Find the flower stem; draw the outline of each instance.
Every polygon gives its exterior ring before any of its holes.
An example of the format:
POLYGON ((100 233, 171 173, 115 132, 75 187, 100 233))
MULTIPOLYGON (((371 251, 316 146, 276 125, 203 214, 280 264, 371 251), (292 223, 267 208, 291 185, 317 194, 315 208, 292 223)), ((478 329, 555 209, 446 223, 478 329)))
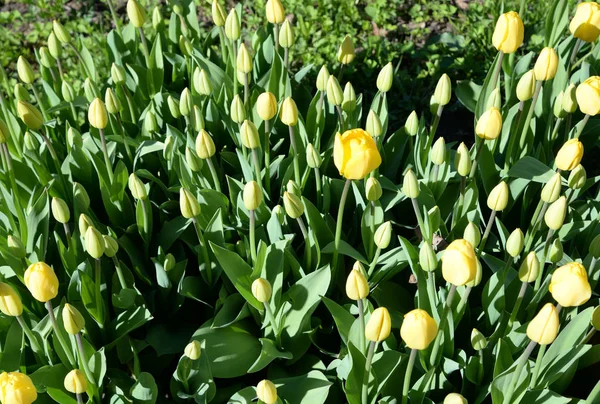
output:
POLYGON ((255 211, 250 209, 249 213, 250 217, 249 218, 249 232, 250 246, 250 250, 252 262, 253 264, 256 263, 256 253, 255 230, 255 223, 256 219, 255 216, 255 211))
POLYGON ((147 66, 149 66, 150 56, 149 50, 146 38, 144 33, 142 27, 139 27, 138 29, 142 45, 142 51, 144 55, 147 66))
POLYGON ((298 156, 298 152, 297 148, 295 135, 293 126, 288 126, 291 146, 291 151, 293 159, 294 173, 294 179, 297 185, 301 186, 300 176, 300 172, 298 156))
POLYGON ((268 119, 265 123, 265 128, 264 149, 265 175, 265 186, 267 195, 271 194, 270 193, 270 130, 271 132, 270 126, 270 122, 268 119))
POLYGON ((402 394, 402 404, 406 404, 408 401, 408 392, 410 387, 410 383, 412 372, 417 354, 418 353, 417 349, 412 349, 410 354, 404 379, 402 394))
POLYGON ((441 346, 441 342, 447 322, 448 322, 448 316, 452 315, 451 311, 451 307, 454 296, 456 292, 456 285, 451 285, 448 293, 442 314, 440 320, 440 324, 438 332, 436 336, 430 358, 430 363, 432 366, 436 366, 438 362, 438 356, 441 346))
POLYGON ((363 378, 361 393, 361 404, 368 404, 368 386, 370 375, 371 365, 374 354, 376 347, 376 342, 371 340, 369 347, 368 353, 366 358, 365 367, 365 372, 363 378))
POLYGON ((126 289, 127 288, 127 284, 121 267, 120 262, 116 257, 117 256, 113 256, 112 258, 119 281, 120 285, 122 289, 126 289))
POLYGON ((276 339, 277 345, 281 346, 280 341, 280 336, 279 331, 274 315, 268 302, 263 302, 263 303, 265 310, 265 314, 273 330, 276 339))
POLYGON ((338 115, 340 127, 340 131, 342 134, 345 130, 345 126, 343 114, 340 106, 339 105, 335 105, 338 115))
POLYGON ((424 224, 423 219, 421 215, 420 209, 416 198, 411 198, 411 200, 413 208, 418 224, 420 232, 422 237, 425 242, 430 243, 429 240, 430 239, 428 230, 426 230, 424 224))
POLYGON ((586 114, 580 123, 576 124, 578 125, 577 131, 575 134, 574 138, 577 139, 579 138, 588 122, 590 118, 590 114, 586 114))
POLYGON ((307 229, 301 216, 296 219, 301 230, 303 237, 305 241, 306 261, 306 269, 309 270, 311 269, 311 253, 312 253, 309 241, 309 234, 307 229))
POLYGON ((119 114, 115 115, 121 130, 122 140, 126 151, 127 157, 128 155, 129 160, 133 162, 133 158, 131 152, 129 144, 127 141, 124 127, 119 114))
POLYGON ((196 218, 192 218, 194 226, 199 242, 199 246, 205 263, 206 279, 208 284, 212 287, 212 271, 210 259, 209 257, 207 245, 202 231, 198 222, 196 218))
POLYGON ((370 278, 376 266, 381 253, 381 250, 378 246, 375 252, 375 254, 371 263, 368 270, 368 276, 366 277, 370 278))
POLYGON ((554 230, 550 229, 549 228, 547 235, 544 247, 543 254, 543 259, 540 263, 540 270, 534 286, 534 292, 537 292, 541 285, 541 281, 543 277, 543 274, 549 248, 554 234, 554 230))
POLYGON ((540 199, 533 216, 532 222, 532 228, 528 231, 526 236, 524 246, 525 244, 525 251, 529 251, 531 247, 531 243, 533 242, 536 232, 537 234, 538 227, 547 209, 549 204, 545 202, 540 199))
POLYGON ((359 299, 358 301, 357 299, 357 304, 359 319, 359 348, 360 352, 364 354, 364 350, 366 345, 365 332, 364 306, 363 299, 359 299))
POLYGON ((89 77, 92 82, 95 81, 95 77, 92 77, 91 72, 89 71, 87 66, 83 59, 82 55, 73 43, 74 42, 69 42, 69 44, 73 50, 80 62, 83 67, 85 73, 87 77, 89 77))
POLYGON ((341 238, 342 224, 344 212, 344 209, 351 181, 350 179, 347 179, 344 186, 339 204, 336 225, 336 229, 334 241, 334 248, 332 260, 332 270, 333 274, 332 278, 336 279, 335 278, 337 264, 339 252, 339 247, 341 238))
POLYGON ((216 191, 221 192, 221 188, 217 172, 216 171, 215 167, 212 161, 212 158, 207 158, 206 161, 209 167, 216 191))
POLYGON ((516 149, 519 151, 524 151, 526 143, 527 133, 529 129, 530 122, 533 116, 535 108, 542 86, 543 82, 537 80, 535 90, 531 104, 529 108, 519 140, 519 147, 516 149))
POLYGON ((104 158, 107 171, 109 176, 110 183, 112 186, 113 180, 113 174, 112 165, 108 152, 106 140, 105 136, 104 131, 101 127, 99 130, 104 158))
POLYGON ((41 98, 34 84, 32 82, 31 87, 35 98, 43 116, 45 122, 49 120, 46 109, 41 101, 41 98))
POLYGON ((496 217, 497 211, 493 210, 492 210, 490 214, 490 216, 486 225, 486 228, 482 237, 477 253, 477 255, 478 259, 481 255, 485 247, 488 238, 490 233, 493 226, 495 217, 496 217))
POLYGON ((541 345, 538 352, 535 365, 530 384, 531 389, 535 388, 539 374, 543 357, 546 349, 547 345, 541 345))
POLYGON ((511 330, 513 324, 516 319, 517 316, 525 294, 527 289, 527 282, 522 282, 522 284, 516 301, 510 316, 506 329, 505 334, 511 330))
POLYGON ((437 112, 432 123, 432 125, 430 129, 430 139, 434 138, 435 134, 437 131, 441 117, 444 107, 445 106, 439 105, 437 109, 437 112))
POLYGON ((484 146, 484 139, 479 137, 477 137, 475 145, 476 151, 475 158, 472 164, 471 170, 469 176, 471 179, 475 177, 475 172, 476 174, 479 159, 481 155, 482 150, 484 146))
POLYGON ((320 210, 322 203, 322 182, 320 173, 320 169, 317 167, 315 169, 314 167, 315 179, 316 192, 317 200, 317 206, 320 210))
POLYGON ((535 347, 536 343, 535 341, 530 341, 530 342, 523 354, 519 357, 516 369, 512 377, 508 388, 504 397, 503 403, 508 404, 512 403, 512 397, 514 393, 515 388, 521 372, 531 353, 535 347))
MULTIPOLYGON (((100 259, 95 259, 95 277, 96 299, 96 307, 99 314, 103 313, 104 310, 102 297, 101 292, 101 263, 100 259)), ((98 323, 99 327, 102 329, 104 328, 104 324, 98 323)), ((99 318, 103 318, 103 314, 102 316, 99 318)))
POLYGON ((53 329, 56 336, 64 352, 71 367, 75 369, 76 363, 72 353, 70 344, 67 343, 59 329, 58 324, 54 315, 53 307, 51 302, 49 299, 45 304, 47 310, 49 314, 49 318, 53 329))
POLYGON ((261 173, 260 166, 258 156, 257 148, 254 148, 253 150, 252 148, 253 162, 255 174, 255 179, 258 184, 262 188, 261 182, 261 178, 260 171, 261 173))

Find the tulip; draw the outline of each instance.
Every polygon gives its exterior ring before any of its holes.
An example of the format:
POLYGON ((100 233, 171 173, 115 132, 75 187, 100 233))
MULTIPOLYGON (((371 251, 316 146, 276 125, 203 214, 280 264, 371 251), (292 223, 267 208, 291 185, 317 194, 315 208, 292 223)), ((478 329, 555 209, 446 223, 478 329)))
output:
POLYGON ((50 53, 47 47, 41 47, 39 51, 40 57, 40 63, 45 67, 49 69, 50 69, 54 66, 55 62, 55 61, 53 57, 50 53))
POLYGON ((41 113, 36 107, 29 103, 25 101, 19 100, 17 106, 17 112, 20 118, 25 124, 28 128, 37 131, 42 127, 44 123, 44 119, 41 113))
POLYGON ((117 65, 114 62, 111 67, 111 77, 112 79, 115 84, 124 84, 126 80, 126 73, 125 69, 121 66, 117 65))
POLYGON ((169 108, 169 110, 173 118, 177 119, 181 117, 182 115, 180 111, 180 102, 174 98, 170 95, 169 95, 167 99, 167 103, 169 108))
POLYGON ((536 316, 531 320, 527 327, 527 336, 533 341, 541 345, 547 345, 553 342, 558 334, 560 325, 559 321, 558 312, 555 306, 551 303, 546 303, 536 316))
POLYGON ((485 337, 480 331, 475 328, 473 328, 471 335, 471 344, 474 350, 479 351, 485 349, 487 345, 487 341, 485 337))
POLYGON ((535 91, 536 84, 534 70, 532 69, 523 74, 519 80, 517 84, 516 91, 517 97, 521 102, 525 102, 531 99, 535 91))
POLYGON ((17 72, 20 80, 27 84, 31 84, 35 81, 35 76, 32 68, 28 61, 20 55, 17 61, 17 72))
POLYGON ((103 235, 104 246, 105 250, 105 255, 110 258, 114 257, 118 251, 119 247, 118 243, 114 238, 109 235, 103 235))
POLYGON ((334 154, 334 162, 340 174, 349 180, 356 179, 362 179, 381 165, 381 158, 375 142, 371 136, 365 131, 361 129, 352 129, 347 131, 342 135, 336 134, 335 138, 333 156, 334 154))
POLYGON ((201 130, 197 136, 195 146, 197 155, 202 159, 209 159, 215 154, 216 150, 215 145, 211 137, 207 131, 201 130))
POLYGON ((90 103, 93 102, 96 97, 97 97, 98 91, 96 87, 89 77, 87 77, 84 82, 84 91, 86 98, 90 103))
POLYGON ((409 348, 420 350, 427 349, 436 336, 438 331, 438 326, 434 319, 424 310, 419 309, 415 309, 405 314, 400 331, 401 337, 409 348))
POLYGON ((392 226, 390 220, 380 225, 377 229, 374 234, 374 242, 378 249, 384 249, 388 247, 391 241, 392 231, 392 226))
POLYGON ((519 14, 513 11, 511 11, 501 15, 496 24, 492 39, 493 45, 497 50, 506 54, 512 53, 516 51, 522 43, 524 38, 524 26, 519 14))
MULTIPOLYGON (((261 380, 256 387, 256 392, 258 399, 266 404, 273 404, 277 402, 278 398, 276 386, 272 382, 268 380, 261 380)), ((270 0, 268 1, 274 1, 270 0)))
POLYGON ((353 42, 350 36, 346 35, 339 48, 337 54, 337 58, 338 62, 344 65, 351 63, 355 57, 355 51, 353 42))
POLYGON ((585 184, 587 180, 587 175, 585 170, 583 166, 579 164, 572 170, 568 178, 568 187, 572 189, 582 189, 585 184))
POLYGON ((591 288, 588 280, 586 268, 581 264, 576 262, 571 262, 555 270, 550 281, 549 290, 555 300, 563 307, 569 307, 580 306, 588 301, 591 296, 591 288))
POLYGON ((281 108, 280 118, 283 123, 288 126, 296 126, 298 122, 298 110, 295 102, 291 97, 287 97, 283 102, 281 108))
POLYGON ((375 201, 379 200, 382 195, 382 189, 379 181, 374 177, 369 177, 366 184, 365 189, 365 193, 368 201, 375 201))
POLYGON ((301 191, 298 185, 295 181, 290 179, 286 185, 286 189, 289 193, 297 196, 300 197, 302 192, 301 191))
POLYGON ((213 0, 211 9, 211 13, 214 24, 218 27, 221 27, 225 25, 225 23, 226 17, 225 12, 222 7, 217 0, 213 0))
POLYGON ((272 290, 271 285, 268 280, 263 278, 259 278, 252 282, 251 288, 253 296, 261 303, 267 303, 270 299, 272 294, 272 290))
POLYGON ((30 378, 25 374, 18 372, 4 372, 0 374, 0 401, 4 404, 32 404, 37 398, 37 391, 30 378))
POLYGON ((437 105, 444 106, 448 104, 450 100, 451 96, 451 83, 450 79, 448 75, 444 73, 440 78, 437 83, 433 96, 437 105))
POLYGON ((363 273, 360 269, 361 265, 356 265, 350 272, 347 278, 346 285, 346 294, 349 299, 356 301, 366 298, 369 294, 369 286, 366 278, 363 273))
POLYGON ((493 211, 501 211, 505 209, 508 203, 508 199, 510 195, 510 192, 507 184, 502 180, 498 185, 494 187, 488 196, 487 201, 487 207, 493 211))
POLYGON ((547 183, 543 186, 541 193, 541 200, 547 203, 552 203, 558 199, 560 195, 562 186, 562 178, 560 173, 555 173, 547 183))
POLYGON ((64 386, 67 391, 73 394, 82 394, 86 392, 88 384, 84 373, 77 369, 74 369, 68 373, 65 377, 64 382, 64 386))
POLYGON ((374 310, 366 326, 365 335, 368 340, 374 342, 379 342, 385 340, 389 335, 391 331, 391 319, 388 311, 385 307, 381 307, 374 310))
POLYGON ((279 34, 279 45, 286 49, 292 47, 295 43, 295 37, 294 33, 293 28, 289 19, 285 19, 281 27, 279 34))
POLYGON ((54 197, 51 204, 51 208, 53 216, 57 222, 65 224, 70 220, 70 212, 68 206, 65 201, 60 198, 54 197))
POLYGON ((242 73, 247 74, 252 71, 252 59, 248 50, 244 43, 242 42, 239 47, 238 50, 237 58, 236 62, 237 70, 242 73))
POLYGON ((244 186, 243 195, 243 202, 246 209, 250 211, 255 210, 259 207, 262 202, 262 192, 259 185, 256 181, 250 181, 244 186))
POLYGON ((158 31, 162 25, 164 20, 160 10, 160 7, 158 5, 154 7, 152 14, 152 25, 154 30, 158 31))
POLYGON ((433 164, 437 166, 443 164, 445 160, 446 152, 446 146, 444 138, 440 137, 434 144, 431 150, 430 155, 430 160, 433 164))
POLYGON ((460 394, 458 393, 449 393, 444 399, 443 404, 468 404, 468 403, 467 399, 460 394))
POLYGON ((342 104, 342 108, 345 112, 350 113, 356 109, 356 95, 353 87, 351 83, 347 82, 344 89, 342 104))
POLYGON ((193 50, 193 46, 189 40, 182 35, 180 35, 178 43, 179 47, 180 50, 183 55, 188 57, 192 54, 193 50))
POLYGON ((267 121, 271 119, 276 115, 277 111, 277 101, 274 95, 270 92, 265 92, 260 94, 256 102, 256 106, 257 112, 261 119, 267 121))
POLYGON ((142 6, 135 0, 128 0, 127 5, 127 13, 128 17, 132 24, 136 28, 141 28, 146 20, 146 13, 142 6))
POLYGON ((85 321, 78 309, 71 305, 67 303, 65 303, 62 310, 62 314, 63 324, 65 329, 69 334, 74 335, 78 334, 85 326, 85 321))
POLYGON ((188 88, 187 87, 182 90, 180 97, 179 104, 179 111, 182 116, 188 117, 190 114, 192 110, 193 102, 191 94, 188 88))
POLYGON ((567 210, 567 202, 565 196, 561 196, 561 197, 551 204, 548 208, 544 216, 545 222, 549 229, 556 231, 560 229, 563 225, 567 210))
POLYGON ((581 111, 585 114, 594 116, 600 113, 600 76, 591 76, 577 86, 576 93, 576 100, 581 111))
POLYGON ((390 90, 393 83, 393 66, 391 62, 387 63, 380 71, 377 78, 377 87, 380 92, 385 93, 390 90))
POLYGON ((455 157, 455 164, 457 172, 463 177, 468 176, 471 170, 472 163, 469 151, 465 144, 462 141, 457 150, 455 157))
POLYGON ((212 86, 207 72, 203 69, 196 68, 194 75, 194 79, 193 81, 194 85, 194 89, 200 94, 206 96, 210 95, 212 92, 212 86))
POLYGON ((518 275, 521 282, 528 283, 532 282, 536 280, 538 276, 540 268, 540 263, 535 252, 531 251, 526 257, 519 268, 518 275))
POLYGON ((418 181, 417 177, 411 169, 410 169, 405 173, 403 181, 402 192, 409 198, 414 199, 418 197, 420 193, 418 181))
POLYGON ((255 149, 260 147, 260 140, 258 130, 256 126, 250 121, 244 120, 240 128, 240 134, 242 143, 246 148, 251 149, 255 149))
POLYGON ((280 24, 284 21, 285 15, 284 9, 282 4, 280 0, 268 0, 265 7, 266 9, 266 16, 268 21, 272 24, 280 24))
POLYGON ((75 182, 73 186, 74 201, 78 203, 81 210, 85 211, 89 208, 90 204, 90 199, 88 194, 84 187, 80 184, 75 182))
POLYGON ((322 92, 326 91, 327 87, 327 83, 329 79, 330 75, 330 74, 326 66, 327 65, 323 65, 319 71, 316 82, 316 86, 318 90, 322 92))
POLYGON ((59 282, 52 268, 43 262, 38 262, 29 266, 24 275, 24 283, 34 298, 40 302, 44 303, 56 297, 58 293, 59 282))
POLYGON ((91 126, 98 129, 102 129, 106 128, 108 122, 108 118, 107 111, 104 104, 101 99, 96 97, 92 102, 89 107, 88 112, 88 120, 91 126))
POLYGON ((437 257, 430 243, 422 243, 419 252, 419 264, 425 272, 434 272, 437 268, 438 262, 437 257))
POLYGON ((199 359, 201 355, 201 345, 197 340, 193 340, 193 341, 187 344, 184 350, 184 355, 191 360, 195 361, 199 359))
POLYGON ((463 233, 463 238, 470 243, 473 248, 475 248, 478 246, 481 239, 481 233, 477 225, 476 226, 473 222, 469 222, 466 227, 463 233))
POLYGON ((73 88, 70 83, 65 80, 64 79, 61 85, 61 94, 63 98, 65 101, 70 103, 74 101, 75 97, 74 89, 73 88))
POLYGON ((16 317, 21 315, 23 311, 23 307, 21 299, 15 290, 12 286, 6 283, 0 282, 0 310, 4 315, 9 316, 16 317))
POLYGON ((297 219, 297 218, 301 217, 304 212, 304 206, 302 200, 296 194, 285 191, 284 193, 283 200, 286 213, 293 219, 297 219))
POLYGON ((26 131, 23 137, 24 137, 23 143, 27 151, 36 151, 38 147, 38 144, 36 140, 33 136, 29 131, 26 131))
POLYGON ((78 227, 81 235, 84 239, 88 228, 93 227, 93 223, 91 219, 86 215, 82 213, 79 218, 78 223, 78 227))
POLYGON ((341 106, 343 102, 343 92, 341 87, 336 77, 332 75, 330 75, 327 82, 327 98, 329 103, 335 106, 341 106))
POLYGON ((365 129, 372 137, 376 138, 382 135, 383 131, 381 120, 375 111, 370 110, 366 121, 366 125, 365 129))
POLYGON ((69 33, 59 21, 55 20, 53 20, 53 31, 56 36, 61 43, 66 44, 70 43, 71 41, 71 37, 69 33))
POLYGON ((180 193, 180 209, 182 216, 188 219, 196 218, 200 213, 200 206, 195 196, 191 192, 184 188, 181 188, 180 193))
POLYGON ((575 84, 571 83, 564 92, 562 100, 562 106, 563 110, 567 113, 574 113, 577 109, 578 105, 577 103, 576 88, 575 84))
POLYGON ((442 275, 446 281, 456 286, 462 286, 475 278, 477 270, 477 260, 473 248, 469 242, 463 239, 454 240, 447 248, 442 256, 442 275))
POLYGON ((86 231, 85 236, 85 248, 89 255, 93 258, 99 260, 104 254, 104 241, 100 232, 93 227, 89 226, 86 231))
POLYGON ((552 79, 556 74, 557 69, 558 65, 558 56, 555 50, 549 47, 542 48, 542 50, 535 63, 534 70, 535 79, 539 81, 544 81, 552 79))
POLYGON ((309 167, 314 169, 319 168, 322 163, 322 159, 320 154, 311 143, 309 143, 306 149, 306 156, 307 164, 309 167))
POLYGON ((576 8, 576 12, 569 25, 569 29, 574 37, 586 42, 595 42, 600 34, 600 5, 595 2, 580 2, 576 8))
POLYGON ((499 109, 495 107, 492 107, 482 114, 477 122, 475 131, 477 136, 485 140, 491 140, 495 139, 500 135, 502 127, 502 116, 499 109))
POLYGON ((560 261, 563 257, 564 253, 563 246, 559 239, 558 238, 553 241, 551 246, 550 247, 548 255, 549 258, 552 263, 556 263, 560 261))
POLYGON ((147 192, 146 187, 143 182, 139 179, 135 173, 133 173, 129 176, 128 185, 129 189, 134 199, 139 200, 145 200, 148 196, 147 192))
POLYGON ((226 37, 232 41, 236 41, 240 38, 241 30, 241 24, 235 8, 232 8, 229 13, 226 19, 225 24, 225 33, 226 37))
POLYGON ((246 114, 244 104, 240 96, 236 94, 233 99, 230 108, 230 113, 231 117, 234 122, 239 124, 243 122, 246 118, 246 114))

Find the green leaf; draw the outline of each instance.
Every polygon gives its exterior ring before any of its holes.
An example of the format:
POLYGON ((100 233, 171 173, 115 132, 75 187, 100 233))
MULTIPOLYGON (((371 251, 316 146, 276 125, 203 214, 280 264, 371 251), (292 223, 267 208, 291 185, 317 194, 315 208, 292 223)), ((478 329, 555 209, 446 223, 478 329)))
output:
POLYGON ((533 157, 526 156, 515 163, 508 172, 508 176, 517 178, 521 178, 536 182, 546 184, 555 172, 552 169, 533 157))
POLYGON ((259 371, 263 369, 267 366, 274 360, 281 358, 286 359, 292 359, 292 354, 288 352, 283 352, 278 349, 275 344, 271 339, 263 338, 258 339, 262 343, 262 347, 260 355, 256 361, 248 371, 250 373, 254 373, 259 371))
POLYGON ((341 338, 344 344, 348 346, 348 338, 351 327, 355 320, 355 317, 349 312, 341 306, 334 301, 324 296, 322 298, 323 302, 330 312, 333 318, 341 338))
POLYGON ((283 379, 276 379, 272 381, 277 386, 278 395, 285 398, 286 402, 290 404, 323 404, 326 400, 332 383, 328 379, 323 373, 317 370, 313 370, 304 375, 283 379))
POLYGON ((145 404, 152 404, 156 402, 158 395, 158 387, 152 375, 146 372, 143 372, 138 375, 136 383, 131 387, 130 394, 134 403, 145 404))
POLYGON ((477 101, 479 98, 482 90, 482 86, 475 83, 469 80, 463 80, 457 82, 455 93, 459 101, 470 111, 474 113, 476 109, 477 101))
POLYGON ((22 350, 21 349, 23 342, 23 331, 19 324, 15 319, 8 330, 4 344, 3 343, 0 359, 0 368, 4 371, 17 371, 20 366, 22 350))

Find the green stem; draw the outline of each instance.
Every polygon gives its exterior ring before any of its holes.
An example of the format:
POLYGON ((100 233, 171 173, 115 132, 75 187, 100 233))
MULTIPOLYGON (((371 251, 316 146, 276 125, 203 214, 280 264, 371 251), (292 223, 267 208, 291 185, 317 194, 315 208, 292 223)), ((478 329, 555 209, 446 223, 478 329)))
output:
POLYGON ((441 346, 441 342, 449 316, 452 315, 451 308, 452 302, 454 298, 456 291, 456 285, 451 285, 448 293, 442 314, 440 320, 440 325, 434 343, 430 358, 430 364, 433 366, 437 366, 438 360, 438 355, 440 352, 441 346))
POLYGON ((301 230, 301 232, 304 238, 305 242, 306 260, 307 260, 306 265, 306 269, 310 271, 311 267, 311 253, 312 255, 309 239, 309 234, 307 229, 301 216, 296 219, 301 230))
POLYGON ((200 246, 200 250, 202 253, 206 268, 205 269, 207 282, 209 286, 212 286, 212 271, 211 264, 208 252, 208 249, 204 235, 196 218, 192 218, 195 230, 196 231, 200 246))
POLYGON ((361 393, 361 404, 368 404, 368 386, 370 375, 371 365, 374 354, 376 347, 376 341, 371 341, 370 343, 365 365, 365 372, 363 378, 361 393))
POLYGON ((519 146, 516 150, 519 152, 524 150, 526 145, 527 133, 529 129, 530 123, 534 113, 536 104, 542 87, 543 81, 537 81, 533 98, 528 111, 521 134, 519 138, 519 146))
POLYGON ((256 262, 256 253, 255 230, 255 223, 256 219, 255 216, 255 211, 250 209, 249 213, 250 217, 249 218, 249 228, 250 250, 252 262, 254 265, 256 262))
POLYGON ((280 336, 279 331, 274 315, 268 302, 263 302, 264 307, 266 316, 273 330, 276 340, 278 346, 281 346, 280 340, 280 336))
POLYGON ((597 264, 598 260, 596 257, 592 257, 591 263, 590 263, 588 271, 588 277, 591 277, 595 268, 596 264, 597 264))
POLYGON ((151 65, 150 64, 150 55, 148 46, 146 38, 142 28, 143 27, 139 27, 138 29, 142 45, 142 49, 145 59, 147 66, 151 65))
POLYGON ((300 176, 300 172, 298 156, 298 152, 296 142, 295 134, 293 126, 288 126, 291 146, 291 152, 293 156, 294 178, 295 181, 298 186, 301 186, 300 176))
POLYGON ((422 237, 425 242, 430 243, 429 239, 430 239, 428 232, 428 230, 426 234, 426 231, 423 220, 418 203, 416 198, 411 198, 411 200, 413 208, 418 224, 422 237))
POLYGON ((531 389, 535 388, 539 374, 543 357, 546 349, 547 345, 541 345, 539 349, 535 364, 534 370, 532 376, 530 384, 530 389, 531 389))
POLYGON ((585 404, 592 404, 597 403, 600 398, 600 379, 596 384, 592 391, 590 393, 585 402, 585 404))
POLYGON ((522 282, 522 284, 516 301, 507 324, 505 334, 510 331, 518 314, 521 305, 525 295, 527 288, 527 282, 522 282))
POLYGON ((497 63, 494 68, 494 73, 491 82, 493 84, 493 88, 495 88, 499 87, 499 83, 500 84, 498 80, 501 68, 502 68, 502 64, 503 60, 505 54, 501 51, 499 51, 499 54, 497 63))
POLYGON ((476 151, 475 159, 474 160, 472 164, 471 171, 469 175, 469 178, 474 178, 476 173, 479 159, 481 155, 482 150, 484 146, 484 139, 479 137, 477 137, 475 145, 476 151))
POLYGON ((248 73, 245 73, 244 76, 244 105, 246 108, 247 109, 248 108, 249 92, 249 86, 248 73))
POLYGON ((332 262, 332 266, 333 278, 335 279, 336 270, 339 251, 339 247, 341 238, 342 224, 344 212, 344 209, 351 181, 350 179, 347 179, 344 186, 340 200, 337 217, 336 225, 336 229, 334 241, 334 248, 332 262))
POLYGON ((549 229, 547 235, 544 247, 543 258, 543 259, 540 263, 540 268, 538 276, 535 283, 534 292, 538 291, 541 285, 541 281, 542 279, 548 252, 552 239, 555 230, 549 229))
POLYGON ((47 310, 49 314, 49 318, 53 329, 56 336, 66 356, 71 368, 75 368, 76 364, 75 360, 72 353, 70 344, 67 343, 59 329, 58 324, 54 315, 53 307, 51 302, 49 299, 45 304, 47 310))
MULTIPOLYGON (((371 211, 370 230, 372 235, 376 234, 375 233, 375 202, 371 200, 370 205, 371 211)), ((373 247, 375 247, 374 241, 373 237, 368 244, 369 250, 368 252, 369 256, 372 254, 373 247)))
POLYGON ((30 344, 33 351, 44 366, 48 363, 43 351, 37 339, 28 325, 25 321, 21 314, 16 318, 21 327, 28 339, 30 344))
POLYGON ((119 281, 120 285, 122 289, 127 289, 127 284, 121 267, 120 262, 116 257, 117 256, 113 256, 112 258, 119 281))
POLYGON ((73 102, 69 102, 70 107, 73 118, 73 123, 76 128, 80 129, 77 118, 78 117, 77 112, 75 108, 75 106, 73 102))
POLYGON ((38 105, 40 109, 43 116, 45 122, 49 121, 49 116, 48 118, 47 112, 43 104, 40 96, 34 84, 32 82, 31 87, 32 89, 38 105))
POLYGON ((340 128, 340 132, 343 133, 345 130, 345 125, 343 115, 343 113, 340 106, 338 105, 335 106, 335 107, 338 114, 340 128))
POLYGON ((408 394, 410 386, 410 383, 412 372, 417 354, 418 353, 417 349, 412 349, 410 354, 404 379, 402 394, 402 404, 406 404, 408 401, 408 394))
POLYGON ((547 209, 549 204, 545 202, 540 199, 537 206, 535 211, 533 217, 531 224, 532 226, 527 232, 524 245, 525 247, 525 251, 530 251, 533 240, 538 229, 538 225, 540 224, 543 217, 547 209))
POLYGON ((530 340, 530 342, 523 354, 519 357, 517 365, 512 377, 504 398, 503 403, 505 404, 509 404, 513 403, 512 398, 518 380, 521 372, 527 361, 531 353, 536 346, 536 342, 530 340))
POLYGON ((112 5, 112 0, 106 0, 106 2, 110 10, 110 12, 117 32, 122 38, 120 23, 120 21, 118 17, 113 4, 112 5))
POLYGON ((225 39, 225 34, 224 27, 220 25, 219 30, 219 36, 221 51, 221 58, 224 64, 226 64, 225 62, 227 55, 226 48, 227 50, 227 45, 225 39))
POLYGON ((68 250, 74 253, 75 251, 73 246, 71 233, 70 231, 69 224, 67 223, 63 223, 65 234, 67 241, 68 250))
POLYGON ((441 105, 437 107, 437 112, 434 118, 432 125, 430 129, 430 133, 429 135, 430 139, 433 139, 438 128, 441 117, 444 108, 445 107, 441 105))
POLYGON ((472 286, 467 286, 465 292, 461 298, 457 307, 457 313, 460 313, 465 306, 472 289, 472 286))
POLYGON ((279 47, 279 26, 278 24, 274 24, 274 36, 276 51, 278 51, 279 47))
POLYGON ((427 273, 427 288, 429 296, 433 303, 433 307, 436 307, 437 303, 437 296, 435 284, 435 273, 436 272, 432 271, 427 273))
POLYGON ((487 242, 487 240, 491 232, 497 212, 498 211, 492 210, 483 235, 477 252, 477 257, 480 257, 484 249, 487 242))
POLYGON ((104 131, 101 127, 99 130, 101 140, 102 150, 104 157, 106 167, 109 177, 110 183, 112 186, 113 180, 113 172, 112 165, 108 152, 106 140, 105 136, 104 131))
POLYGON ((317 208, 321 209, 322 201, 322 182, 321 177, 320 170, 317 166, 316 168, 314 168, 315 177, 315 181, 317 201, 317 208))
POLYGON ((80 63, 83 67, 85 73, 87 77, 89 77, 92 82, 95 81, 95 77, 91 77, 91 72, 89 71, 87 66, 83 59, 82 55, 73 43, 74 42, 69 42, 69 44, 75 53, 80 62, 80 63))
POLYGON ((370 278, 377 264, 381 253, 381 250, 378 246, 377 248, 372 261, 369 267, 368 272, 368 278, 370 278))
POLYGON ((264 149, 265 175, 265 186, 267 195, 271 194, 270 193, 270 122, 268 119, 265 123, 265 128, 264 149))
POLYGON ((129 160, 133 162, 133 159, 128 141, 127 140, 124 126, 119 115, 120 114, 115 114, 116 117, 121 130, 122 140, 129 160))
POLYGON ((579 138, 588 122, 590 118, 590 114, 586 114, 580 123, 577 124, 578 128, 574 138, 577 139, 579 138))
POLYGON ((255 174, 255 179, 258 184, 262 188, 261 182, 261 178, 260 171, 261 173, 259 161, 257 148, 254 148, 253 150, 252 148, 253 162, 255 174))
POLYGON ((221 192, 221 188, 217 172, 216 171, 215 167, 212 161, 212 158, 207 158, 206 161, 209 167, 212 176, 216 191, 221 192))
MULTIPOLYGON (((104 308, 101 291, 101 263, 100 259, 95 259, 95 271, 94 273, 95 277, 96 299, 96 303, 97 309, 99 313, 103 313, 104 308)), ((98 324, 101 329, 104 329, 104 324, 98 324)), ((104 318, 103 315, 99 318, 104 318)))
POLYGON ((92 385, 92 389, 94 397, 98 403, 101 402, 100 396, 94 376, 89 367, 88 359, 85 354, 82 338, 80 333, 77 333, 75 336, 79 357, 79 362, 82 367, 88 383, 92 385))
POLYGON ((127 102, 131 120, 132 123, 136 123, 137 119, 136 120, 134 105, 130 94, 125 84, 119 84, 125 95, 126 101, 127 102))
POLYGON ((358 301, 357 299, 357 305, 359 317, 359 342, 360 346, 358 347, 360 352, 364 354, 364 350, 366 346, 365 329, 364 306, 363 299, 359 299, 358 301))

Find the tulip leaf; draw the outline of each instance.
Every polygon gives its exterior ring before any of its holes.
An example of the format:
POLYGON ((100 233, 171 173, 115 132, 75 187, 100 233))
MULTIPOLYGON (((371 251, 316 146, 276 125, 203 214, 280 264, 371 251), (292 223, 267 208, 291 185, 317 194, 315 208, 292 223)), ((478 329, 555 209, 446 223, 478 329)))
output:
POLYGON ((23 342, 24 334, 22 328, 14 317, 9 317, 13 320, 9 328, 7 329, 6 338, 2 347, 0 358, 0 368, 4 371, 17 371, 20 365, 22 352, 21 349, 23 342))
POLYGON ((330 388, 332 384, 324 374, 318 370, 312 370, 306 374, 294 377, 272 380, 277 387, 278 395, 285 398, 289 404, 324 404, 328 396, 330 388))
POLYGON ((254 373, 259 371, 263 369, 267 366, 273 361, 277 359, 292 359, 292 354, 288 352, 282 352, 277 348, 275 344, 271 339, 265 338, 260 338, 259 340, 262 345, 261 353, 256 361, 248 371, 250 373, 254 373))

